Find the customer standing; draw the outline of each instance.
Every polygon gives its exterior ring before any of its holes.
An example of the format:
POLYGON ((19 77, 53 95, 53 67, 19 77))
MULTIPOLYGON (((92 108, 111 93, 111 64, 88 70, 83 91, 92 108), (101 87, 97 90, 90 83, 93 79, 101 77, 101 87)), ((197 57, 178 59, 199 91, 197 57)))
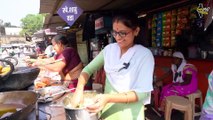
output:
POLYGON ((201 115, 200 120, 213 120, 213 69, 208 78, 208 85, 209 85, 206 96, 202 109, 202 111, 201 115))
POLYGON ((86 108, 91 112, 95 112, 96 113, 101 111, 101 117, 105 120, 144 120, 144 105, 149 104, 151 96, 151 92, 153 89, 153 79, 154 59, 152 54, 150 50, 141 45, 135 43, 140 31, 137 16, 132 13, 125 13, 117 15, 113 19, 113 29, 112 34, 117 42, 108 45, 100 52, 98 56, 85 67, 81 73, 80 77, 78 79, 78 83, 76 91, 72 100, 74 106, 78 105, 81 100, 82 102, 83 94, 83 88, 92 74, 103 66, 106 73, 106 81, 104 90, 104 94, 97 96, 95 102, 96 103, 86 108))
POLYGON ((40 47, 39 44, 37 44, 35 50, 37 55, 41 54, 42 52, 40 47))
POLYGON ((46 57, 50 58, 48 57, 53 57, 55 53, 54 49, 52 45, 52 43, 49 43, 44 52, 46 56, 46 57))

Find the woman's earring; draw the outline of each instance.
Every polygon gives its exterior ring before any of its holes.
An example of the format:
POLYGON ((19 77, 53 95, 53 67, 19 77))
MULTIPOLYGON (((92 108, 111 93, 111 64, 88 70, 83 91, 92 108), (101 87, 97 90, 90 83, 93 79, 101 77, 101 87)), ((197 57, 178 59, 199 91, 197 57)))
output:
POLYGON ((135 35, 136 38, 138 35, 138 31, 135 35))

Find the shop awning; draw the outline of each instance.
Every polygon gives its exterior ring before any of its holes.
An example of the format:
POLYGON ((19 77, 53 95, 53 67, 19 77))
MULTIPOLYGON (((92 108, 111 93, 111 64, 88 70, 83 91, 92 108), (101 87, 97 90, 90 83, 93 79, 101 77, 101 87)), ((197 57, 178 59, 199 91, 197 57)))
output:
MULTIPOLYGON (((129 9, 127 10, 142 11, 147 11, 167 5, 177 2, 177 0, 133 0, 74 0, 75 3, 84 10, 84 13, 89 13, 100 12, 117 10, 122 9, 122 10, 129 9)), ((59 26, 63 26, 66 25, 65 21, 60 18, 60 16, 58 16, 57 11, 63 3, 66 0, 40 0, 40 13, 48 13, 45 19, 44 26, 42 27, 47 28, 55 28, 59 26)), ((81 15, 76 22, 76 24, 81 23, 85 17, 85 15, 81 15)), ((191 1, 189 0, 179 0, 182 1, 191 1)))

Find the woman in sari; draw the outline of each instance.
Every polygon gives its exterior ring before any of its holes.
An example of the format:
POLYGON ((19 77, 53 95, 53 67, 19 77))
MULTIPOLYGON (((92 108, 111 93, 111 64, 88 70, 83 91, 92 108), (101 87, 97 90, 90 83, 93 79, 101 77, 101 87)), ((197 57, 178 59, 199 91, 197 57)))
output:
POLYGON ((172 95, 185 96, 194 92, 198 89, 197 70, 195 66, 191 64, 188 64, 185 59, 182 53, 180 52, 174 52, 173 55, 173 63, 171 67, 171 68, 173 75, 173 81, 172 83, 167 85, 162 88, 160 99, 161 105, 161 109, 159 109, 164 111, 165 102, 165 98, 172 95))
POLYGON ((38 66, 43 69, 52 72, 58 72, 60 75, 62 79, 62 82, 66 87, 71 88, 75 88, 77 85, 77 79, 79 76, 83 68, 83 63, 82 63, 78 53, 75 49, 69 46, 68 41, 64 35, 55 35, 52 40, 52 44, 54 49, 57 54, 55 56, 48 59, 43 59, 37 60, 34 64, 34 66, 38 66))

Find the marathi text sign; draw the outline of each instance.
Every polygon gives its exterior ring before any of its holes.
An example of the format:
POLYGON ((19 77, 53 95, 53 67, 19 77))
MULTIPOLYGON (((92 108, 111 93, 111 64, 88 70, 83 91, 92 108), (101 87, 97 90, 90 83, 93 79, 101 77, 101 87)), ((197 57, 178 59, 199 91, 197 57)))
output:
POLYGON ((62 19, 66 21, 68 25, 72 26, 74 23, 82 13, 83 11, 80 7, 73 2, 73 0, 66 0, 62 5, 57 12, 62 19))

